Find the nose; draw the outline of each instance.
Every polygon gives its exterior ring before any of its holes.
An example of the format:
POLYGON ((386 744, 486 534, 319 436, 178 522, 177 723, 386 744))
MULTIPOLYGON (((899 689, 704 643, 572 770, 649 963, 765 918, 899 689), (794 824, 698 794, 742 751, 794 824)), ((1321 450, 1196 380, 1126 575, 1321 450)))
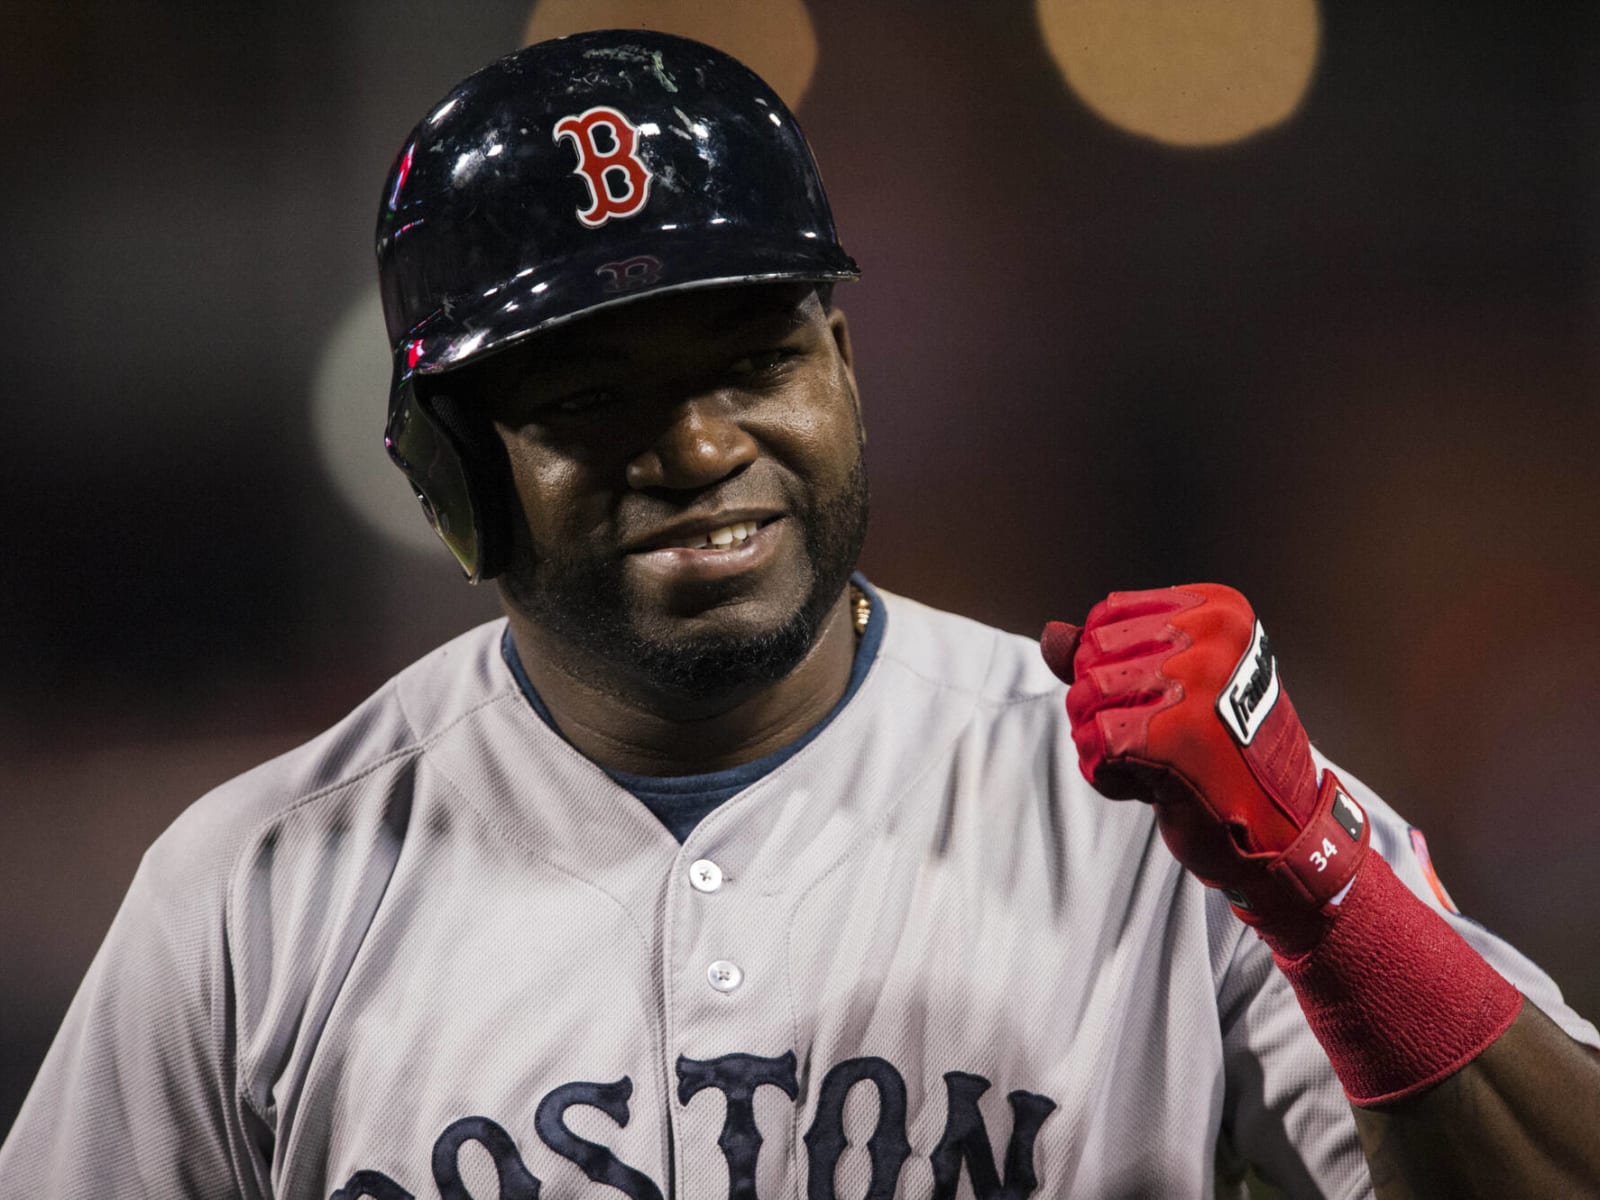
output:
POLYGON ((735 401, 724 392, 715 392, 682 399, 674 404, 662 429, 649 445, 626 465, 626 476, 629 487, 635 490, 661 489, 684 490, 703 489, 740 472, 759 456, 759 445, 739 422, 735 401))

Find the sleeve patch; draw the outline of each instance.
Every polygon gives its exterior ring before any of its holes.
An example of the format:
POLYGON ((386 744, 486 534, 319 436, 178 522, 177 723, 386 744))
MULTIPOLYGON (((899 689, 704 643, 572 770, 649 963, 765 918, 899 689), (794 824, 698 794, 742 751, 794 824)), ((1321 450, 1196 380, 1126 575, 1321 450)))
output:
POLYGON ((1408 827, 1411 846, 1424 878, 1443 907, 1449 912, 1459 915, 1460 910, 1453 901, 1436 873, 1424 835, 1420 829, 1413 827, 1408 827))

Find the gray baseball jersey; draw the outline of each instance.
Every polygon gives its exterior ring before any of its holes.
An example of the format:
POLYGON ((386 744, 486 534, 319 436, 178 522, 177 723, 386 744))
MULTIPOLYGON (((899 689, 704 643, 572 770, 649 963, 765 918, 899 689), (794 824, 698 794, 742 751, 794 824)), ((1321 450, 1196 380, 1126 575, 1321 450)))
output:
MULTIPOLYGON (((1348 1104, 1263 944, 1171 859, 1145 805, 1103 800, 1080 777, 1057 682, 1030 641, 881 592, 888 619, 882 647, 861 689, 814 742, 704 819, 681 846, 647 810, 535 716, 499 652, 501 622, 472 631, 425 657, 320 738, 223 786, 191 807, 148 852, 0 1157, 0 1195, 492 1200, 580 1197, 1199 1197, 1234 1193, 1245 1161, 1298 1197, 1370 1192, 1348 1104)), ((1575 1038, 1600 1043, 1541 971, 1481 927, 1447 913, 1445 919, 1575 1038)), ((1376 849, 1435 908, 1402 819, 1346 774, 1371 818, 1376 849)))

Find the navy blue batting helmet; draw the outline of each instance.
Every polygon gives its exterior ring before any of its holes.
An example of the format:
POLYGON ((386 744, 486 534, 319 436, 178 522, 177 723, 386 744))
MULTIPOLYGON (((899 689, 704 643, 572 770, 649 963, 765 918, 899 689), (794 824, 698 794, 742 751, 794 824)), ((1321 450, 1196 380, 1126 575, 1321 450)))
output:
POLYGON ((385 446, 409 480, 434 528, 472 581, 491 578, 505 566, 510 508, 503 452, 487 422, 450 393, 448 374, 566 321, 649 295, 721 285, 785 280, 827 282, 856 278, 859 270, 840 245, 815 161, 794 116, 761 78, 721 51, 687 39, 638 29, 589 32, 530 46, 474 73, 434 107, 409 135, 385 183, 376 230, 380 285, 394 363, 385 446))

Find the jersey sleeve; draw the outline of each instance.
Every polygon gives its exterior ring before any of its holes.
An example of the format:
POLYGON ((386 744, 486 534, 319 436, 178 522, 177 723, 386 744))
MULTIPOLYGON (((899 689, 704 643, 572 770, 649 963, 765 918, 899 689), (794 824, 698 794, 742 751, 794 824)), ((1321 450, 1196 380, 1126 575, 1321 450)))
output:
MULTIPOLYGON (((1208 918, 1214 944, 1231 937, 1218 987, 1226 1079, 1223 1132, 1217 1163, 1222 1177, 1241 1174, 1246 1165, 1291 1196, 1368 1196, 1372 1191, 1348 1102, 1326 1057, 1306 1023, 1292 989, 1273 963, 1267 946, 1233 917, 1221 893, 1208 894, 1208 918)), ((1425 857, 1425 844, 1414 838, 1412 827, 1373 791, 1343 769, 1333 767, 1370 818, 1373 850, 1383 856, 1399 878, 1526 996, 1576 1040, 1600 1047, 1595 1027, 1568 1007, 1553 979, 1512 946, 1449 904, 1425 857)), ((1319 767, 1332 765, 1318 755, 1319 767)))
POLYGON ((1214 943, 1220 936, 1232 940, 1218 992, 1225 1075, 1223 1122, 1217 1157, 1219 1180, 1241 1179, 1248 1168, 1291 1197, 1368 1197, 1373 1193, 1349 1104, 1328 1060, 1306 1022, 1290 984, 1274 965, 1268 947, 1235 917, 1221 893, 1207 891, 1207 915, 1214 943))
POLYGON ((94 958, 0 1154, 0 1195, 7 1196, 266 1200, 270 1138, 263 1122, 238 1098, 222 883, 199 847, 169 830, 146 854, 103 944, 94 958))

